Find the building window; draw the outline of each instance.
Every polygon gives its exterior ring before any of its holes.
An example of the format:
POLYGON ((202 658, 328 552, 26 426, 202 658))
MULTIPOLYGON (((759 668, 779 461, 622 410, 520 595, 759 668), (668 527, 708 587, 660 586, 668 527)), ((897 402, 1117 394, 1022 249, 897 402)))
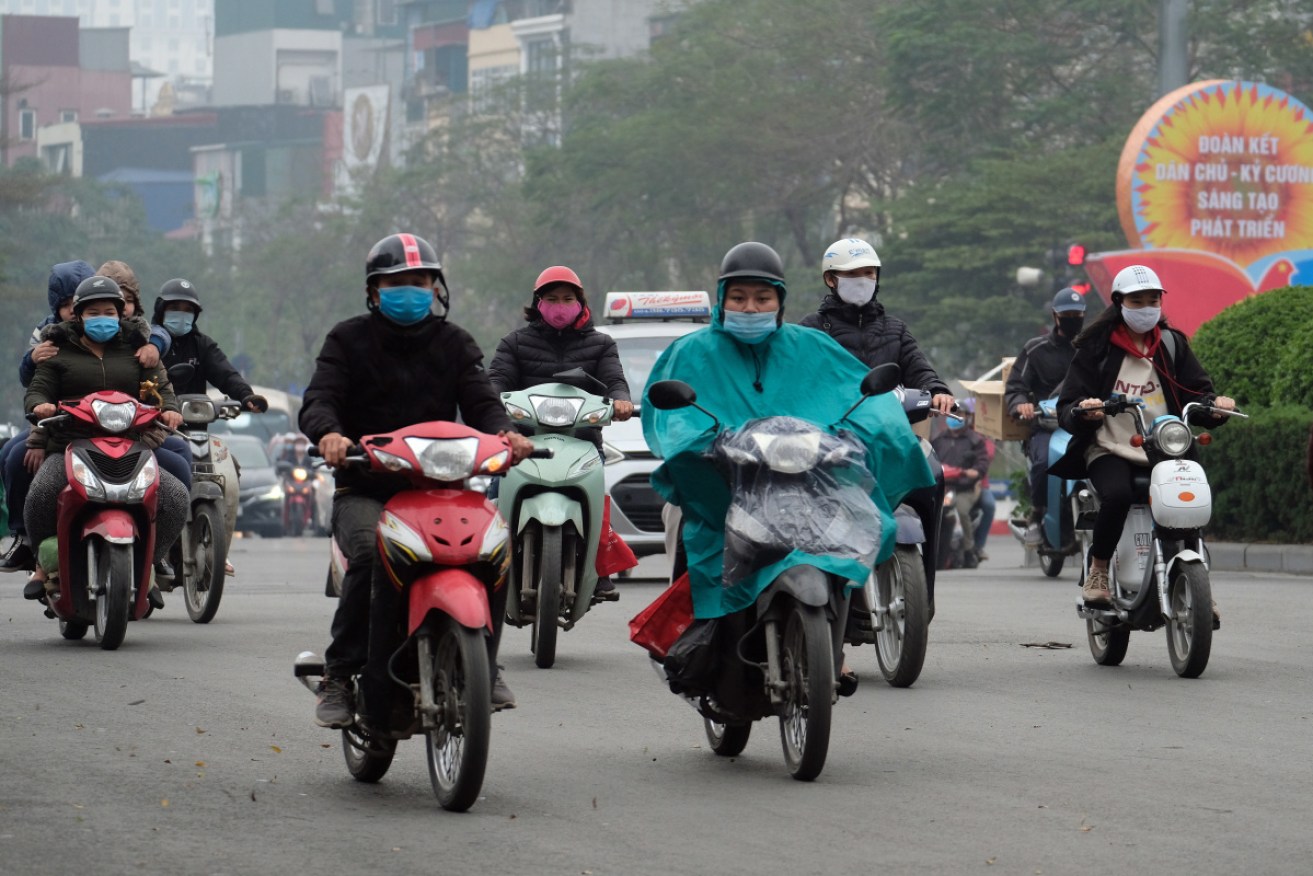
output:
POLYGON ((35 139, 36 127, 36 112, 32 109, 21 109, 19 112, 19 134, 20 140, 29 141, 35 139))
POLYGON ((60 119, 61 123, 65 123, 76 122, 78 119, 78 114, 77 110, 66 109, 60 111, 60 119))
POLYGON ((396 0, 378 0, 377 5, 376 17, 378 25, 389 26, 397 25, 397 17, 396 0))
POLYGON ((557 58, 558 54, 554 40, 550 38, 541 38, 528 41, 524 44, 524 53, 525 63, 524 72, 530 76, 555 73, 557 69, 557 58))

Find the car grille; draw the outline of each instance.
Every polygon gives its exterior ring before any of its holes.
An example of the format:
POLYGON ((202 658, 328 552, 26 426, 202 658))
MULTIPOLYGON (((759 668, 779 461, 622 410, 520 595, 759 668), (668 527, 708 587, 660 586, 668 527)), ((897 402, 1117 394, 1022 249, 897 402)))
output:
POLYGON ((120 458, 116 459, 98 451, 88 451, 88 457, 96 471, 106 480, 112 483, 124 483, 128 481, 137 466, 141 451, 129 453, 120 458))
POLYGON ((611 493, 613 501, 636 528, 645 532, 660 533, 664 531, 661 514, 664 501, 651 486, 648 475, 635 474, 625 478, 613 487, 611 493))

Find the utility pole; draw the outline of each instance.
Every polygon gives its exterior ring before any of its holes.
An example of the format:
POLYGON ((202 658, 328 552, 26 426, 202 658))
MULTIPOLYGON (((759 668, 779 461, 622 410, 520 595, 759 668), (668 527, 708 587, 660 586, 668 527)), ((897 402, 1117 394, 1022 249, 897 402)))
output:
POLYGON ((1188 25, 1189 0, 1160 0, 1159 21, 1159 79, 1158 96, 1160 97, 1188 84, 1189 78, 1188 45, 1188 25))

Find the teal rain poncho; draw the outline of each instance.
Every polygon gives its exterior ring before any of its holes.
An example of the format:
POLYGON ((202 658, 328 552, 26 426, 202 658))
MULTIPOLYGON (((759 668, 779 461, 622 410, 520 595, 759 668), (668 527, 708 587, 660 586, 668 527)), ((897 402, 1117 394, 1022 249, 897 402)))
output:
MULTIPOLYGON (((786 323, 759 345, 742 344, 723 329, 719 302, 709 327, 678 338, 656 362, 647 386, 665 379, 683 380, 696 390, 699 405, 717 416, 723 428, 737 428, 753 418, 781 415, 796 417, 828 429, 861 397, 859 385, 869 369, 825 333, 786 323)), ((705 453, 716 435, 709 418, 693 407, 662 412, 643 399, 642 422, 646 442, 663 463, 652 475, 653 486, 663 498, 682 509, 684 546, 687 554, 695 617, 714 618, 744 609, 786 568, 806 564, 849 579, 857 587, 872 571, 855 560, 811 555, 796 551, 728 588, 722 584, 725 515, 731 500, 728 486, 705 453)), ((933 484, 932 474, 900 404, 891 393, 867 399, 841 427, 854 433, 866 446, 876 485, 873 497, 883 522, 879 563, 892 554, 896 529, 891 511, 909 491, 933 484)))

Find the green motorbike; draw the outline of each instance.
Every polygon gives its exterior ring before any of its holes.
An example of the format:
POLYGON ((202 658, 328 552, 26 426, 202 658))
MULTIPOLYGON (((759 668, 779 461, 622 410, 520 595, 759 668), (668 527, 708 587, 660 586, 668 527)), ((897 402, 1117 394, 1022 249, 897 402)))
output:
POLYGON ((597 447, 578 432, 611 424, 614 405, 602 395, 606 387, 579 368, 553 375, 560 382, 539 384, 521 391, 502 393, 502 403, 515 425, 530 433, 534 446, 553 450, 552 459, 527 459, 512 468, 500 483, 497 504, 514 537, 506 615, 508 622, 517 627, 532 625, 531 648, 537 667, 548 668, 554 664, 558 631, 571 629, 591 607, 597 582, 596 559, 603 526, 605 487, 603 463, 597 447))

